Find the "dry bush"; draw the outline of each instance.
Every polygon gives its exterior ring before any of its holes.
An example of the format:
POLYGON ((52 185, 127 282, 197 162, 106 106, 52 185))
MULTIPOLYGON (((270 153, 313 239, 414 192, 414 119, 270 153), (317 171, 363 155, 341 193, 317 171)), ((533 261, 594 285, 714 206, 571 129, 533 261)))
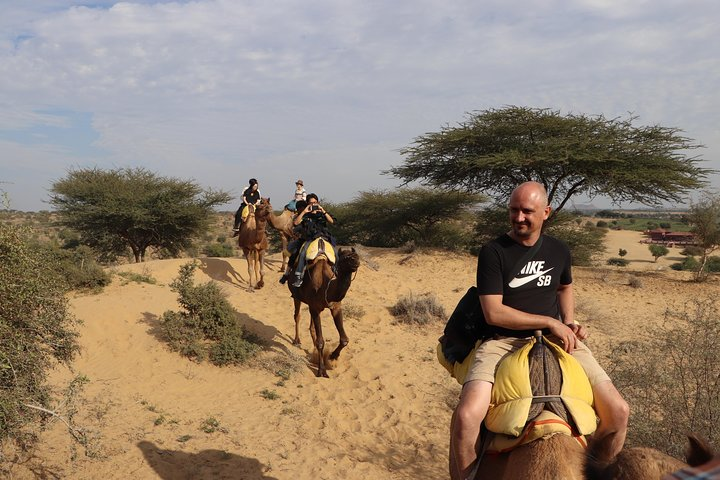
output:
POLYGON ((437 300, 434 294, 415 295, 411 292, 409 295, 401 296, 395 305, 390 308, 390 313, 397 318, 400 322, 408 324, 417 324, 424 325, 434 321, 445 321, 447 318, 444 308, 437 300))
POLYGON ((360 305, 349 303, 351 304, 343 304, 342 307, 343 317, 351 319, 361 319, 366 313, 364 306, 360 305))
POLYGON ((628 285, 633 288, 642 288, 643 284, 642 279, 636 276, 631 276, 628 281, 628 285))
POLYGON ((35 439, 34 428, 40 420, 48 420, 52 401, 51 391, 46 382, 48 372, 59 362, 69 363, 79 348, 75 329, 76 321, 69 309, 66 293, 67 283, 59 274, 58 260, 45 249, 33 247, 27 229, 0 222, 0 460, 4 460, 2 450, 14 444, 22 450, 30 447, 35 439))
POLYGON ((180 267, 179 276, 171 283, 171 288, 179 294, 178 300, 184 311, 179 312, 167 311, 162 315, 162 330, 171 349, 197 361, 208 359, 215 365, 241 364, 246 362, 260 351, 262 342, 258 337, 244 330, 238 320, 237 313, 227 300, 226 296, 215 283, 209 282, 195 286, 192 279, 196 264, 191 262, 180 267))
POLYGON ((283 354, 272 353, 265 355, 258 355, 251 361, 250 365, 254 367, 265 369, 280 378, 278 385, 290 379, 292 375, 303 370, 307 365, 307 361, 299 355, 293 353, 283 354))
POLYGON ((693 299, 677 311, 666 311, 664 326, 646 340, 620 343, 613 351, 609 372, 619 390, 630 404, 631 413, 627 444, 635 446, 643 445, 659 449, 679 458, 686 443, 685 434, 690 431, 699 434, 714 444, 720 444, 720 357, 717 353, 720 349, 720 314, 717 301, 713 299, 693 299))

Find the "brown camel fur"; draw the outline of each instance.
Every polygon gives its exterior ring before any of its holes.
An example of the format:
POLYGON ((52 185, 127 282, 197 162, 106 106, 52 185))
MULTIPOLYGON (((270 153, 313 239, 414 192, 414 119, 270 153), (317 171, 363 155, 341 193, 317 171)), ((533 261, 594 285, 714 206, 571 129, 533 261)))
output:
POLYGON ((517 479, 530 480, 554 480, 558 479, 577 480, 583 479, 584 450, 576 440, 567 435, 557 434, 545 439, 541 439, 519 447, 506 454, 485 456, 475 478, 484 479, 513 480, 517 479))
POLYGON ((280 215, 275 215, 272 206, 268 203, 270 213, 268 216, 268 220, 271 226, 277 230, 280 234, 282 245, 282 265, 280 269, 281 272, 285 272, 290 254, 288 250, 288 245, 289 241, 297 237, 293 230, 293 219, 294 213, 286 208, 285 207, 280 215))
POLYGON ((587 450, 587 462, 585 468, 587 480, 657 480, 674 471, 686 466, 684 462, 663 453, 655 449, 646 447, 635 447, 623 449, 611 462, 602 462, 597 460, 595 454, 592 441, 587 450))
POLYGON ((337 275, 333 274, 333 270, 325 256, 321 254, 311 262, 307 267, 302 285, 298 287, 294 287, 287 282, 294 302, 295 338, 292 344, 300 346, 299 329, 301 303, 308 304, 311 316, 310 331, 318 356, 318 367, 316 375, 320 377, 328 377, 324 352, 325 341, 322 332, 320 314, 325 308, 329 308, 340 337, 339 346, 329 356, 329 360, 337 360, 341 351, 349 342, 343 326, 342 301, 351 285, 352 275, 358 270, 360 263, 359 256, 353 247, 351 250, 340 249, 337 256, 337 275))
POLYGON ((266 233, 266 224, 271 211, 269 207, 269 199, 261 199, 260 205, 254 206, 249 206, 250 212, 243 223, 240 226, 238 237, 238 245, 242 250, 248 265, 249 284, 248 288, 251 292, 254 289, 261 289, 264 285, 264 255, 268 248, 268 241, 266 233))
POLYGON ((589 450, 586 471, 588 480, 628 480, 635 479, 644 480, 664 478, 667 474, 676 475, 668 478, 689 479, 696 478, 701 479, 720 478, 717 474, 711 477, 707 470, 718 467, 716 462, 720 462, 720 456, 715 456, 714 452, 708 443, 695 434, 688 435, 689 445, 686 451, 687 464, 651 448, 638 447, 623 450, 612 463, 605 463, 594 460, 592 444, 589 450))

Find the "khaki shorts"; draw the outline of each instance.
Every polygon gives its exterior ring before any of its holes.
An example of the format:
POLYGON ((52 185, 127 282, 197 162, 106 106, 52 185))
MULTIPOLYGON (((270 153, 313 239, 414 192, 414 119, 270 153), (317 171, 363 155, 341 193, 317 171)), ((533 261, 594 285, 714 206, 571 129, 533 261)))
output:
MULTIPOLYGON (((494 383, 495 373, 498 365, 503 358, 517 350, 527 343, 531 337, 522 338, 497 336, 485 341, 477 348, 473 362, 465 379, 465 383, 475 380, 479 380, 494 383)), ((577 347, 571 354, 580 364, 589 378, 590 384, 594 386, 604 381, 610 381, 609 376, 599 364, 590 351, 582 342, 578 341, 577 347)), ((560 344, 557 337, 551 335, 546 338, 555 343, 560 344)))

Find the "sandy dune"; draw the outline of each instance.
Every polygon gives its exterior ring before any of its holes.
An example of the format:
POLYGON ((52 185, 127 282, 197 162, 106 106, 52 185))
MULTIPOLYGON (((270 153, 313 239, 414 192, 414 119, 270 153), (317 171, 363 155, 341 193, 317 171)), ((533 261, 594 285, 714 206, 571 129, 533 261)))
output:
MULTIPOLYGON (((31 461, 12 468, 12 478, 259 479, 445 479, 448 422, 460 388, 436 362, 434 350, 443 323, 423 327, 397 324, 387 309, 403 294, 434 294, 449 314, 468 286, 474 283, 475 259, 469 255, 438 252, 420 252, 410 255, 391 250, 364 248, 362 264, 344 304, 365 309, 364 317, 345 319, 350 341, 330 379, 316 378, 310 366, 311 352, 307 321, 301 328, 302 348, 293 346, 292 302, 286 287, 277 283, 280 258, 272 255, 266 269, 267 288, 253 293, 246 290, 247 264, 242 259, 202 259, 196 280, 213 279, 223 286, 246 327, 266 339, 271 346, 262 356, 266 364, 295 363, 301 367, 287 381, 261 366, 221 368, 189 361, 171 352, 158 338, 159 317, 166 310, 178 310, 176 295, 168 286, 185 260, 163 260, 117 268, 150 274, 158 281, 157 285, 129 283, 118 277, 100 295, 77 295, 72 298, 73 313, 84 322, 81 328, 82 353, 73 364, 73 371, 58 367, 51 380, 60 392, 77 373, 90 379, 77 401, 75 424, 86 429, 91 437, 88 453, 73 444, 64 425, 57 421, 45 431, 31 461)), ((626 248, 631 265, 626 269, 600 267, 575 269, 579 319, 591 329, 590 345, 601 360, 615 341, 651 334, 665 309, 698 295, 718 295, 720 287, 715 279, 701 287, 688 281, 689 276, 666 268, 679 257, 677 250, 655 263, 635 232, 610 232, 606 257, 617 256, 617 248, 626 248), (627 286, 632 276, 641 280, 641 288, 627 286)), ((323 317, 324 333, 333 349, 339 339, 327 311, 323 317)))

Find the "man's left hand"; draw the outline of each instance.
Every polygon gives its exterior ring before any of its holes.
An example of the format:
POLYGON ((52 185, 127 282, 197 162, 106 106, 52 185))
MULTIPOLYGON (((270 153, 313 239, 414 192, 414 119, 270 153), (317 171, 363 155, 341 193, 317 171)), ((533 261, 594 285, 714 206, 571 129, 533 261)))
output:
POLYGON ((583 341, 588 337, 588 333, 587 329, 583 326, 579 324, 575 323, 568 325, 575 334, 575 335, 579 340, 583 341))

